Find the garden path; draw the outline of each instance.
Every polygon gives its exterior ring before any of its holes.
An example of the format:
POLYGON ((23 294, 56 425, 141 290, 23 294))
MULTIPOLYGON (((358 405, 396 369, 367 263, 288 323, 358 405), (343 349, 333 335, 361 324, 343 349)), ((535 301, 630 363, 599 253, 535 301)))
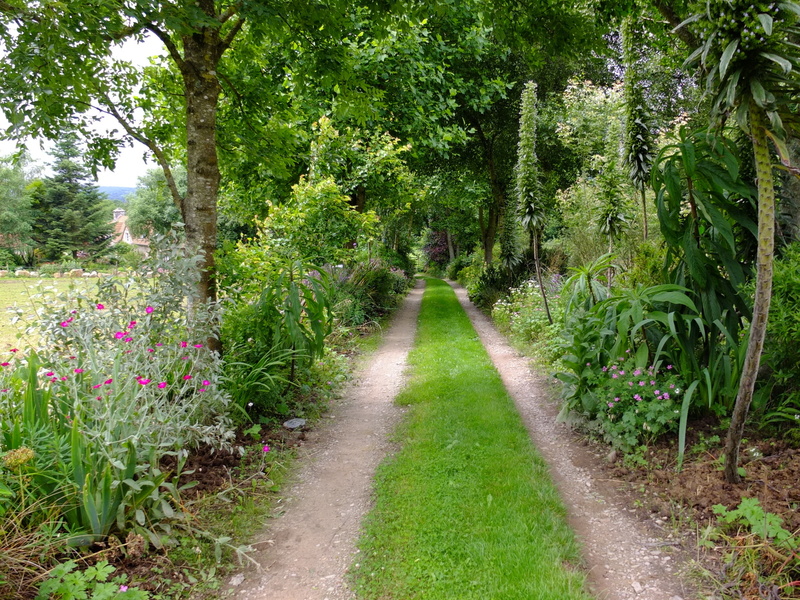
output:
MULTIPOLYGON (((263 568, 246 570, 233 576, 227 590, 231 597, 244 600, 352 600, 344 577, 356 554, 356 543, 361 521, 370 507, 371 480, 378 465, 394 449, 388 438, 404 411, 392 403, 402 386, 405 361, 413 342, 423 289, 420 281, 393 319, 381 345, 317 430, 309 435, 301 451, 299 473, 276 509, 275 518, 257 538, 253 557, 263 568)), ((680 540, 668 532, 663 521, 643 521, 626 503, 625 493, 604 476, 601 459, 587 447, 564 425, 554 422, 557 410, 548 381, 531 370, 528 360, 513 350, 485 316, 468 301, 464 288, 451 283, 515 402, 534 442, 551 466, 551 473, 568 508, 570 523, 582 541, 589 582, 599 600, 688 600, 695 596, 680 575, 680 540)))

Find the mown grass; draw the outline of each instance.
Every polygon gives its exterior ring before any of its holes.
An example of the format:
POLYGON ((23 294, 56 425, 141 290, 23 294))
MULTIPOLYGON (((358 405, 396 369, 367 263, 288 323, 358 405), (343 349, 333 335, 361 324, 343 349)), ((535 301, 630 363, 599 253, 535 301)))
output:
POLYGON ((95 285, 95 280, 46 279, 24 278, 1 278, 0 283, 0 351, 4 351, 14 347, 21 347, 27 344, 24 340, 19 341, 16 334, 21 332, 22 328, 9 322, 13 314, 7 310, 15 306, 22 308, 26 314, 33 314, 35 307, 31 300, 32 295, 36 293, 36 288, 41 283, 44 287, 53 286, 60 291, 66 290, 70 284, 79 285, 95 285))
POLYGON ((361 556, 352 570, 353 585, 362 598, 398 599, 565 600, 591 598, 584 589, 584 577, 575 567, 579 562, 578 545, 566 522, 564 508, 549 477, 545 463, 533 447, 522 422, 476 334, 450 287, 438 280, 429 280, 421 311, 417 341, 410 357, 410 382, 397 401, 412 408, 396 439, 403 447, 380 468, 376 480, 376 506, 368 517, 360 544, 361 556))

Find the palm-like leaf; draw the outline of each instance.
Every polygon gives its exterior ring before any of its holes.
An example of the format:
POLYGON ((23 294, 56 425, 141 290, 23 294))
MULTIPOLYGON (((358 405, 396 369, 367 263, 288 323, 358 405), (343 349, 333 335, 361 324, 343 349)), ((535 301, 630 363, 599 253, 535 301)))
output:
POLYGON ((703 43, 687 60, 687 64, 699 64, 704 71, 708 92, 713 98, 713 116, 719 121, 732 113, 741 127, 749 132, 752 140, 757 174, 759 205, 757 262, 758 268, 750 334, 738 391, 725 448, 725 477, 730 482, 738 482, 738 452, 757 376, 770 306, 774 247, 775 194, 771 160, 767 139, 772 139, 786 163, 788 158, 785 146, 786 125, 795 127, 796 123, 788 107, 800 89, 800 46, 795 42, 800 34, 797 24, 800 14, 800 6, 794 2, 755 2, 751 4, 749 0, 709 0, 706 12, 689 19, 700 27, 703 43))

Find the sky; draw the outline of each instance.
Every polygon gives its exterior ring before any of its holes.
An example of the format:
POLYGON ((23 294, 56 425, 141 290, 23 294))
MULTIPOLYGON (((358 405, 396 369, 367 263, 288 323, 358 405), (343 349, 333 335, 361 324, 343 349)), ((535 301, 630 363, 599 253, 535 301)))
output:
MULTIPOLYGON (((114 171, 104 169, 98 172, 98 186, 136 187, 138 178, 143 175, 149 170, 157 167, 157 163, 151 158, 145 146, 134 140, 133 147, 125 147, 117 159, 114 171), (145 154, 149 155, 147 164, 143 158, 145 154)), ((147 38, 141 43, 129 41, 114 50, 114 56, 123 56, 134 64, 140 66, 147 66, 149 57, 163 53, 164 49, 160 41, 151 36, 147 38)), ((26 144, 33 160, 45 166, 51 161, 48 152, 52 147, 52 142, 45 140, 32 140, 26 144)), ((0 139, 0 156, 7 156, 16 150, 15 142, 0 139)), ((112 128, 121 129, 118 123, 111 117, 107 117, 101 122, 100 129, 112 128)), ((8 123, 0 113, 0 129, 4 129, 8 123)), ((49 168, 45 168, 45 174, 49 173, 49 168)))

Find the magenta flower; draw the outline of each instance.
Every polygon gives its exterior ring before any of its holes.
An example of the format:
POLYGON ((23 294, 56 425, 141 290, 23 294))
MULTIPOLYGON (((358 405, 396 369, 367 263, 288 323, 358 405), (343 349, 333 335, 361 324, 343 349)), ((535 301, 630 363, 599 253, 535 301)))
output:
POLYGON ((158 347, 163 346, 163 343, 156 343, 157 348, 158 347))
POLYGON ((151 314, 153 311, 154 310, 152 306, 147 306, 145 309, 145 313, 147 314, 151 314))
POLYGON ((639 394, 635 394, 634 397, 635 400, 640 401, 642 400, 642 398, 639 394))
POLYGON ((92 389, 97 389, 101 387, 102 387, 103 384, 97 384, 92 386, 92 389))
POLYGON ((203 380, 202 383, 203 386, 208 386, 210 385, 210 381, 206 380, 203 380))
POLYGON ((619 397, 615 397, 614 400, 614 402, 619 402, 620 400, 620 398, 619 397))
POLYGON ((185 380, 189 380, 192 379, 192 375, 187 375, 189 374, 183 376, 184 381, 185 380))
POLYGON ((670 384, 669 387, 670 389, 674 389, 675 388, 675 384, 670 384))
POLYGON ((132 337, 126 337, 122 340, 127 343, 128 343, 132 341, 132 337))
POLYGON ((111 377, 104 382, 104 384, 108 385, 112 383, 113 383, 113 379, 111 377))
POLYGON ((98 310, 102 310, 106 307, 103 304, 99 303, 96 306, 96 307, 98 310))
POLYGON ((66 381, 67 379, 67 377, 66 376, 62 376, 60 379, 60 381, 66 381))
POLYGON ((632 381, 629 381, 628 383, 629 387, 633 387, 633 385, 634 385, 632 381))
POLYGON ((650 383, 650 385, 654 385, 657 383, 653 380, 651 380, 650 383))
POLYGON ((64 321, 60 323, 60 326, 63 328, 65 328, 69 326, 69 323, 66 321, 64 321))
POLYGON ((74 373, 79 374, 84 372, 84 369, 79 368, 75 368, 74 371, 74 373))
POLYGON ((0 367, 1 366, 5 367, 10 365, 10 363, 8 362, 2 362, 4 363, 0 363, 0 367))
POLYGON ((193 347, 198 348, 202 348, 203 346, 203 344, 194 344, 193 347))
POLYGON ((618 374, 617 373, 613 373, 615 374, 612 374, 612 378, 614 379, 618 378, 618 374))
POLYGON ((188 342, 184 341, 181 341, 180 343, 180 347, 182 348, 186 348, 188 346, 188 342))
POLYGON ((644 381, 640 381, 639 384, 639 386, 645 386, 646 384, 646 382, 644 381))
POLYGON ((612 408, 613 408, 614 404, 611 402, 607 402, 607 405, 612 408))
POLYGON ((662 399, 667 400, 671 399, 670 398, 670 394, 665 392, 662 396, 662 399))
POLYGON ((270 447, 268 445, 264 445, 262 450, 266 453, 270 451, 270 447))
POLYGON ((115 333, 115 338, 118 339, 122 339, 124 336, 125 338, 125 333, 120 331, 115 333))
POLYGON ((661 392, 660 390, 656 390, 655 389, 654 394, 658 396, 659 394, 660 396, 661 392))
POLYGON ((129 328, 133 328, 137 325, 137 321, 133 320, 135 321, 130 321, 129 326, 129 328))
POLYGON ((671 370, 673 367, 674 366, 670 364, 666 366, 667 370, 671 370))
POLYGON ((138 380, 138 383, 141 385, 146 385, 150 383, 151 381, 150 379, 142 378, 138 380))
POLYGON ((198 393, 201 393, 206 391, 206 388, 204 387, 202 387, 198 389, 198 393))
POLYGON ((50 371, 45 373, 45 376, 50 377, 52 377, 54 374, 54 372, 50 371))
POLYGON ((620 373, 620 375, 625 375, 625 371, 623 370, 621 370, 620 373))
POLYGON ((189 360, 189 356, 183 356, 185 357, 181 357, 181 360, 189 360))
POLYGON ((155 352, 154 351, 154 349, 150 348, 148 348, 147 351, 151 353, 155 352))
POLYGON ((638 376, 642 373, 640 369, 636 369, 633 373, 634 376, 638 376))
POLYGON ((158 383, 158 388, 162 389, 166 387, 169 384, 165 381, 158 383))
POLYGON ((603 366, 605 367, 602 367, 602 372, 606 372, 608 371, 608 367, 607 366, 603 366))
POLYGON ((17 348, 12 348, 10 351, 10 352, 15 353, 19 351, 17 348))
POLYGON ((128 586, 126 585, 120 585, 119 590, 121 592, 127 592, 128 590, 128 586))

